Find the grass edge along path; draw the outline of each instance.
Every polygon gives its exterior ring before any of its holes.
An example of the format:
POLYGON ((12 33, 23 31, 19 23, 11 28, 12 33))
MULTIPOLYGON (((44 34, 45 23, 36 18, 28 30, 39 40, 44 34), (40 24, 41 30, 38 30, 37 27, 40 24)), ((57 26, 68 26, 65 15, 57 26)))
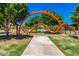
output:
POLYGON ((31 38, 23 38, 25 39, 17 40, 16 39, 8 40, 0 42, 0 55, 3 56, 20 56, 24 51, 26 47, 27 47, 31 40, 31 38), (5 46, 5 44, 6 44, 6 45, 5 46))
POLYGON ((55 37, 55 36, 51 36, 49 37, 51 41, 53 41, 58 48, 62 51, 64 55, 69 56, 79 56, 79 40, 76 39, 71 37, 67 36, 61 39, 55 37), (67 38, 68 37, 70 38, 67 38))

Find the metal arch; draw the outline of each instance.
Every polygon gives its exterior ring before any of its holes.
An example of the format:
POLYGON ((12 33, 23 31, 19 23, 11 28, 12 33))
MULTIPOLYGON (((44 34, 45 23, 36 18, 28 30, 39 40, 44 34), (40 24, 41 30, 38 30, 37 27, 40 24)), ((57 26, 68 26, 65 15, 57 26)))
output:
POLYGON ((64 29, 61 27, 63 27, 61 23, 62 21, 59 20, 57 15, 53 13, 51 13, 45 10, 46 11, 39 10, 41 11, 36 11, 34 12, 33 10, 31 14, 26 15, 26 16, 22 22, 21 20, 22 24, 19 26, 23 26, 22 25, 26 19, 30 16, 34 14, 45 14, 52 17, 53 18, 57 21, 59 25, 58 26, 56 30, 57 30, 57 31, 51 30, 51 33, 54 33, 58 31, 60 28, 62 32, 62 35, 64 33, 64 29))

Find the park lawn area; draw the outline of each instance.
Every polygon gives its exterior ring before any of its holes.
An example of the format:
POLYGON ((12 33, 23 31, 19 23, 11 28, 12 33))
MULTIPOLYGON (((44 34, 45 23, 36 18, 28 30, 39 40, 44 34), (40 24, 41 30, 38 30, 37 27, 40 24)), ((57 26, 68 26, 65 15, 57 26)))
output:
POLYGON ((25 39, 15 40, 17 39, 5 40, 0 41, 0 56, 20 56, 24 51, 27 46, 31 40, 31 38, 23 38, 25 39))
POLYGON ((62 39, 61 36, 57 37, 58 36, 50 36, 49 39, 50 37, 51 41, 53 41, 58 48, 65 54, 63 55, 70 56, 79 56, 79 40, 69 36, 64 36, 62 39))

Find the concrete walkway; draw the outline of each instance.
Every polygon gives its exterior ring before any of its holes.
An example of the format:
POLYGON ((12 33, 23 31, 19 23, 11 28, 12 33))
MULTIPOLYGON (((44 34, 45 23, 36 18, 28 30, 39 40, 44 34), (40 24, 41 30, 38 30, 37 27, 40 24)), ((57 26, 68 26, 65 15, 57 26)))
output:
POLYGON ((29 44, 28 46, 23 53, 22 56, 28 56, 26 55, 31 56, 64 56, 64 54, 56 47, 54 43, 52 43, 52 41, 46 36, 34 36, 32 40, 29 44))

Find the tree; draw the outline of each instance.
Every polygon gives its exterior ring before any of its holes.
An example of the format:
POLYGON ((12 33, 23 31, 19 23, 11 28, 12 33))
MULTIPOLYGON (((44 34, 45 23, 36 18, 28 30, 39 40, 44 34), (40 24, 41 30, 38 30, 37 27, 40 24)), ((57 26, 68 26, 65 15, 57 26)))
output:
MULTIPOLYGON (((28 7, 26 6, 26 4, 22 4, 22 3, 9 4, 9 3, 5 4, 4 3, 3 4, 0 4, 0 21, 2 23, 2 25, 4 25, 5 31, 7 36, 9 35, 9 29, 10 29, 10 25, 14 24, 14 25, 17 25, 17 22, 15 23, 16 19, 19 16, 20 20, 22 20, 24 17, 25 14, 27 14, 27 11, 28 11, 28 7), (5 22, 5 23, 4 22, 5 22)), ((17 31, 18 31, 18 30, 17 31)), ((19 32, 18 32, 19 33, 19 32)))
POLYGON ((76 25, 77 23, 78 33, 78 40, 79 38, 79 5, 75 8, 74 8, 73 12, 72 10, 73 16, 71 16, 71 18, 76 25))
POLYGON ((24 17, 28 14, 29 14, 28 10, 28 6, 25 4, 19 3, 21 4, 14 4, 14 10, 16 14, 15 20, 18 16, 19 20, 17 22, 16 19, 14 23, 16 27, 16 35, 19 36, 20 32, 19 30, 18 32, 18 24, 17 23, 24 19, 24 17))
POLYGON ((7 11, 8 13, 7 8, 8 10, 8 4, 0 4, 0 15, 1 13, 0 18, 1 21, 0 21, 2 24, 3 26, 4 24, 6 34, 8 37, 8 32, 9 34, 8 29, 8 21, 9 23, 8 18, 10 18, 6 15, 8 15, 7 11))

